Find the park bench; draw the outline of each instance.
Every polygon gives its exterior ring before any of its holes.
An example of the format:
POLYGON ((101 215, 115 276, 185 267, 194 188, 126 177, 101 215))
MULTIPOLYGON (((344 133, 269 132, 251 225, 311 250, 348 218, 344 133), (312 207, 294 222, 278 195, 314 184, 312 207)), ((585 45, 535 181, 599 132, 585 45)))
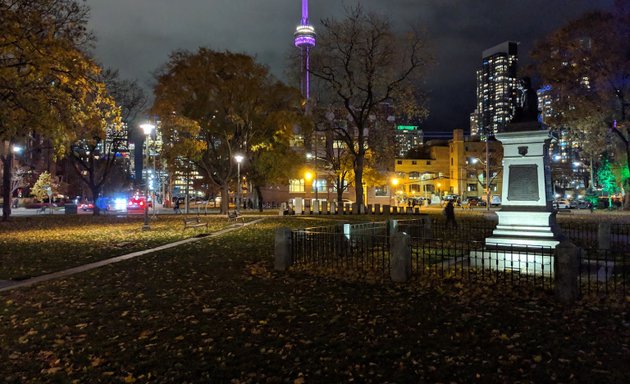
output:
POLYGON ((244 218, 235 210, 236 211, 228 212, 228 222, 234 221, 235 223, 239 220, 241 220, 243 225, 244 225, 244 218))
POLYGON ((183 219, 184 225, 184 230, 188 228, 192 228, 205 226, 207 230, 208 226, 208 223, 206 222, 201 221, 200 217, 196 216, 196 217, 185 218, 183 219))

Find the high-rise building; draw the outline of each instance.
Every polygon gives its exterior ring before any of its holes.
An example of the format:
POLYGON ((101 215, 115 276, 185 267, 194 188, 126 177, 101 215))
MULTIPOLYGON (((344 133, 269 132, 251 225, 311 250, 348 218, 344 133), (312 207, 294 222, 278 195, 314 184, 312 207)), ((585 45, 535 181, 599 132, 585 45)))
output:
POLYGON ((396 125, 395 137, 396 145, 396 155, 399 159, 405 157, 410 150, 419 146, 423 144, 423 130, 417 126, 413 125, 396 125))
POLYGON ((482 56, 482 68, 476 72, 477 82, 477 101, 476 116, 470 118, 477 126, 471 126, 471 133, 483 137, 493 136, 498 132, 505 129, 515 116, 518 105, 522 104, 520 98, 522 94, 519 90, 519 82, 517 78, 517 64, 518 60, 517 49, 518 43, 507 41, 483 51, 482 56))

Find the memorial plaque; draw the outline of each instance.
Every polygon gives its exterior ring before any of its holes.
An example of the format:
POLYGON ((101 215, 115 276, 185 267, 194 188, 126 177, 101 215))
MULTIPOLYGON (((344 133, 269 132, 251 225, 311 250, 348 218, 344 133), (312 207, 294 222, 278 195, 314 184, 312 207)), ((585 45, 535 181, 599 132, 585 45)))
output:
POLYGON ((539 201, 539 194, 537 165, 533 164, 529 164, 527 165, 510 165, 509 167, 508 194, 507 199, 511 201, 539 201))

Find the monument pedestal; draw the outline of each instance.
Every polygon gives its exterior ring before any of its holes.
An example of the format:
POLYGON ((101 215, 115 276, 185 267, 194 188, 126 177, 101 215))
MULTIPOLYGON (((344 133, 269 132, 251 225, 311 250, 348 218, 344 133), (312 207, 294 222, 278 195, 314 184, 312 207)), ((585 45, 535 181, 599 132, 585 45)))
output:
POLYGON ((548 131, 535 130, 496 134, 497 139, 501 141, 504 149, 503 168, 502 209, 497 212, 498 224, 490 237, 485 239, 485 250, 471 252, 471 264, 479 267, 533 274, 553 275, 553 253, 562 238, 561 234, 555 220, 555 213, 552 208, 552 196, 548 149, 551 138, 548 131))

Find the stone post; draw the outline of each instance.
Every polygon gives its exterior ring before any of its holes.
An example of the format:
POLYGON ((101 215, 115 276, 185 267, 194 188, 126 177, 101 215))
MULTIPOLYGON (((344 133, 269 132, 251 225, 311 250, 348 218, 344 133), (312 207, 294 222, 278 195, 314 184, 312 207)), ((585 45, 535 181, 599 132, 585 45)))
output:
POLYGON ((368 204, 367 206, 367 210, 366 213, 368 214, 372 214, 373 212, 373 206, 372 204, 368 204))
POLYGON ((322 201, 321 204, 321 210, 323 214, 330 214, 330 213, 328 209, 328 202, 326 201, 322 201))
POLYGON ((610 250, 611 238, 611 224, 607 222, 600 222, 598 226, 598 250, 610 250))
POLYGON ((286 271, 290 267, 292 263, 291 240, 291 229, 284 227, 280 228, 277 228, 275 232, 275 244, 274 253, 275 257, 274 264, 274 269, 277 271, 286 271))
POLYGON ((581 257, 581 249, 576 246, 570 241, 563 241, 556 246, 556 255, 554 259, 555 283, 554 291, 556 299, 565 304, 570 304, 576 301, 578 297, 578 279, 579 265, 581 257))
POLYGON ((387 219, 388 233, 390 236, 398 232, 398 220, 389 219, 388 221, 387 219))
POLYGON ((428 216, 423 217, 422 221, 423 225, 423 238, 428 239, 432 239, 432 221, 431 217, 427 215, 428 216))
POLYGON ((330 210, 331 214, 336 214, 338 213, 337 208, 338 210, 338 204, 335 202, 331 202, 330 206, 330 210))
POLYGON ((318 215, 320 214, 320 204, 319 200, 315 200, 313 203, 313 209, 312 213, 318 215))
POLYGON ((383 208, 382 211, 383 214, 389 215, 391 214, 391 210, 390 205, 386 204, 385 204, 381 207, 383 208))
POLYGON ((411 260, 410 237, 404 233, 398 232, 391 235, 390 248, 391 257, 390 262, 391 266, 390 273, 391 280, 395 282, 406 282, 411 278, 412 266, 411 260))

